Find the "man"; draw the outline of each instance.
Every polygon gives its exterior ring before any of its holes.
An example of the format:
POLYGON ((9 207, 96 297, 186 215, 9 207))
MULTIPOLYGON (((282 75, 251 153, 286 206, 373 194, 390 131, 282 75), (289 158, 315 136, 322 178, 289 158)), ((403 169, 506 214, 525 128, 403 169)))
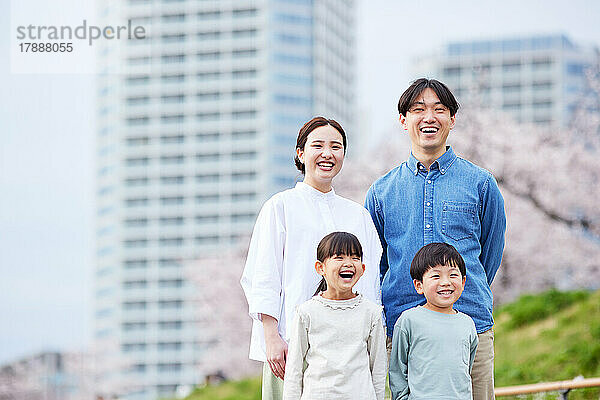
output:
POLYGON ((417 79, 402 95, 398 105, 400 123, 409 135, 412 152, 407 160, 376 181, 368 191, 365 205, 371 214, 383 245, 383 253, 380 269, 382 284, 382 300, 386 314, 387 334, 391 335, 395 322, 403 311, 423 303, 424 299, 415 290, 409 273, 411 261, 419 248, 428 243, 443 242, 453 245, 464 258, 467 269, 466 285, 462 295, 455 305, 456 309, 469 315, 475 322, 479 343, 471 375, 474 400, 494 399, 492 295, 490 286, 499 267, 503 251, 506 223, 503 198, 491 173, 457 156, 446 143, 450 131, 453 127, 459 105, 448 87, 436 79, 417 79))

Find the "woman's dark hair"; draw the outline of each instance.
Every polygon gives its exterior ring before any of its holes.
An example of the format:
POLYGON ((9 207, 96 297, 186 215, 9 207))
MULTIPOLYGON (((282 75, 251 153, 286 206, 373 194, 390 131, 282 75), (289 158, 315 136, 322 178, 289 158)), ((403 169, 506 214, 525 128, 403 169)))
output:
POLYGON ((417 99, 425 89, 430 88, 435 92, 441 103, 449 109, 451 117, 455 115, 459 108, 459 104, 450 90, 444 83, 434 79, 421 78, 414 81, 405 91, 401 96, 398 105, 398 110, 401 115, 406 117, 406 114, 417 99))
MULTIPOLYGON (((329 125, 336 129, 341 134, 343 143, 344 153, 346 153, 347 143, 346 134, 341 125, 337 121, 318 116, 305 123, 300 130, 297 139, 296 149, 304 150, 308 135, 314 130, 319 127, 329 125)), ((299 159, 297 155, 294 155, 294 161, 297 168, 303 175, 305 172, 305 166, 299 159)))
POLYGON ((463 277, 466 277, 466 269, 464 261, 461 255, 452 245, 444 243, 431 243, 424 246, 417 252, 412 261, 410 268, 410 274, 413 280, 422 281, 425 272, 434 267, 440 265, 448 265, 458 267, 463 277))
MULTIPOLYGON (((337 255, 358 256, 362 259, 363 256, 362 247, 357 237, 351 233, 345 232, 334 232, 325 236, 318 245, 317 250, 317 260, 323 263, 327 259, 337 255)), ((315 295, 322 291, 327 290, 327 284, 324 277, 323 277, 316 290, 315 295)))

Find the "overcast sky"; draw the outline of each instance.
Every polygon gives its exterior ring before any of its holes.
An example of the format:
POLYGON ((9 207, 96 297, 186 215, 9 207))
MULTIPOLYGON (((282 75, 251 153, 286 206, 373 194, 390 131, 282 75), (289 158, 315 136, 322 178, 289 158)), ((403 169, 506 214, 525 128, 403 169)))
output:
MULTIPOLYGON (((9 66, 10 24, 9 2, 3 0, 0 4, 0 49, 5 56, 0 59, 0 214, 0 363, 37 351, 79 349, 89 340, 91 329, 91 275, 93 246, 94 154, 93 118, 94 114, 94 83, 92 75, 11 75, 9 66)), ((505 0, 501 2, 431 0, 427 2, 388 0, 360 0, 359 5, 359 24, 358 37, 360 118, 367 122, 369 135, 388 130, 397 123, 396 101, 409 82, 408 70, 411 59, 418 55, 430 53, 447 41, 562 32, 579 44, 600 46, 600 2, 579 0, 563 1, 539 1, 505 0)), ((32 16, 44 12, 43 7, 59 8, 79 19, 93 20, 92 2, 25 0, 17 1, 30 4, 32 16)))

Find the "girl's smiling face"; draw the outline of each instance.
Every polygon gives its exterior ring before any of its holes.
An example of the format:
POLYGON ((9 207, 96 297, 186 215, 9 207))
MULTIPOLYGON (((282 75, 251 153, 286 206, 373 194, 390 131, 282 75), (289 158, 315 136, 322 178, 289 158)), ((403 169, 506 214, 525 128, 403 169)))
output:
POLYGON ((297 149, 297 153, 298 159, 305 165, 305 175, 304 182, 322 192, 327 192, 331 190, 331 184, 332 180, 340 171, 342 167, 344 158, 344 148, 342 135, 332 125, 325 125, 315 129, 307 136, 307 140, 303 149, 297 149))
POLYGON ((323 293, 323 297, 334 300, 345 300, 355 297, 352 288, 364 273, 365 267, 359 255, 336 255, 327 258, 324 262, 317 261, 315 267, 318 274, 324 277, 327 283, 327 290, 323 293))

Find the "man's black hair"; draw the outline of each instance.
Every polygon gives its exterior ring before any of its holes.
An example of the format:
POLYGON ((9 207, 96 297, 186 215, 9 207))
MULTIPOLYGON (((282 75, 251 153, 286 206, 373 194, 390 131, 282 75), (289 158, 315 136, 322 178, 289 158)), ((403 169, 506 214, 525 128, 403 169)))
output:
POLYGON ((414 81, 405 91, 401 96, 398 105, 398 110, 401 115, 405 117, 410 108, 425 89, 430 88, 435 92, 441 103, 449 109, 451 118, 458 111, 459 105, 449 88, 443 83, 435 79, 421 78, 414 81))
POLYGON ((431 243, 424 246, 417 252, 412 261, 410 269, 410 273, 413 280, 422 281, 424 273, 431 268, 440 265, 448 265, 458 267, 463 277, 466 277, 466 269, 464 261, 461 255, 452 245, 444 243, 431 243))

